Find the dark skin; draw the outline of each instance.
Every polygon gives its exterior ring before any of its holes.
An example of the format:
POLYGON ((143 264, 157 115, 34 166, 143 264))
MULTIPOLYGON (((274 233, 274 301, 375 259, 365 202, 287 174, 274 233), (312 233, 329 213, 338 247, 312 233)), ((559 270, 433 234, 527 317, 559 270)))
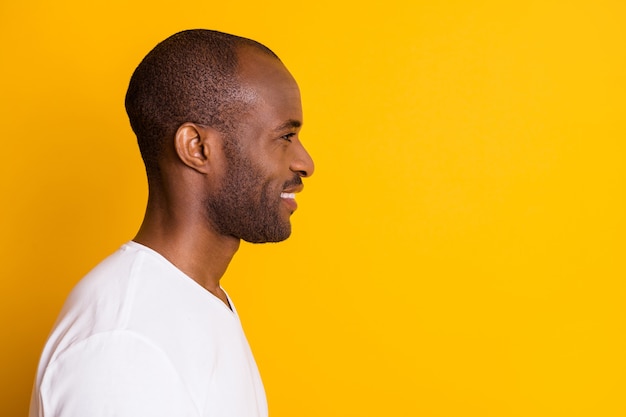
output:
MULTIPOLYGON (((144 220, 134 240, 158 252, 178 268, 228 305, 228 300, 219 282, 240 245, 240 237, 217 232, 207 217, 204 202, 219 189, 222 179, 228 174, 227 163, 222 150, 223 135, 211 127, 184 122, 178 129, 170 147, 164 151, 160 163, 161 177, 149 179, 149 197, 144 220)), ((242 151, 259 166, 272 191, 276 193, 279 202, 274 209, 279 212, 281 221, 287 222, 295 209, 293 198, 279 198, 283 184, 294 176, 307 177, 313 173, 313 161, 301 143, 298 136, 302 120, 302 113, 299 89, 294 79, 280 61, 249 47, 243 47, 238 50, 239 62, 239 74, 247 93, 246 99, 250 104, 247 112, 240 117, 237 136, 242 146, 242 151)), ((301 186, 286 191, 292 193, 301 191, 301 186)))

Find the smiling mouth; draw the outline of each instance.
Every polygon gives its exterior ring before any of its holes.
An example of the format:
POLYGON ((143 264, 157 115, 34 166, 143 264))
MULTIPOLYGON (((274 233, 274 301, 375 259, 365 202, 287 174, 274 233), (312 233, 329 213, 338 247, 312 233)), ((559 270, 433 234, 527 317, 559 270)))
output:
POLYGON ((283 192, 280 195, 282 201, 286 206, 289 210, 290 213, 293 213, 297 208, 297 203, 295 199, 295 193, 283 192))

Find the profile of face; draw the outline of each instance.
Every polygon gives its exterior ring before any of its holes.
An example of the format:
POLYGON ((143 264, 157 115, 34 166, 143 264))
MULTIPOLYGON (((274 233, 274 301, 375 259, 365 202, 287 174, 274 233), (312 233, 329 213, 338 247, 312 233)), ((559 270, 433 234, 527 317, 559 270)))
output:
POLYGON ((278 242, 289 238, 291 231, 290 216, 296 209, 295 194, 303 189, 302 177, 309 177, 313 172, 314 166, 311 158, 300 141, 299 134, 302 122, 302 109, 299 89, 295 81, 280 61, 270 56, 251 49, 245 49, 240 52, 240 63, 239 74, 252 99, 245 113, 241 115, 236 131, 224 136, 223 152, 225 167, 218 189, 207 200, 205 205, 208 218, 219 233, 239 238, 252 243, 278 242))

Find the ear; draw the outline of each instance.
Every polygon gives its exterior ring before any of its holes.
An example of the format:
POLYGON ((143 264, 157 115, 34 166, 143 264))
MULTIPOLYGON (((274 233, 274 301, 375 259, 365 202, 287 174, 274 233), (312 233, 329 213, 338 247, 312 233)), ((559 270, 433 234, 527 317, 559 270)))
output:
POLYGON ((178 157, 183 163, 193 169, 202 173, 208 173, 209 169, 209 164, 212 152, 212 148, 216 142, 214 136, 218 135, 218 132, 209 127, 188 122, 181 125, 178 129, 175 136, 175 146, 178 157))

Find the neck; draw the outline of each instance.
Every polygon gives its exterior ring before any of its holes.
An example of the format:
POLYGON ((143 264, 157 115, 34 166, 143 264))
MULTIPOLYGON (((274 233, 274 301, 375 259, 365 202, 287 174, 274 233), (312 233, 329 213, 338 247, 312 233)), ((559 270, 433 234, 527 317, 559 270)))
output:
POLYGON ((144 220, 139 231, 133 240, 154 250, 164 257, 179 269, 228 305, 227 297, 220 287, 220 281, 240 244, 240 240, 231 236, 224 236, 217 233, 212 229, 202 214, 201 207, 193 207, 188 204, 182 204, 177 207, 168 207, 164 210, 162 205, 157 203, 154 198, 149 198, 148 206, 144 220))

